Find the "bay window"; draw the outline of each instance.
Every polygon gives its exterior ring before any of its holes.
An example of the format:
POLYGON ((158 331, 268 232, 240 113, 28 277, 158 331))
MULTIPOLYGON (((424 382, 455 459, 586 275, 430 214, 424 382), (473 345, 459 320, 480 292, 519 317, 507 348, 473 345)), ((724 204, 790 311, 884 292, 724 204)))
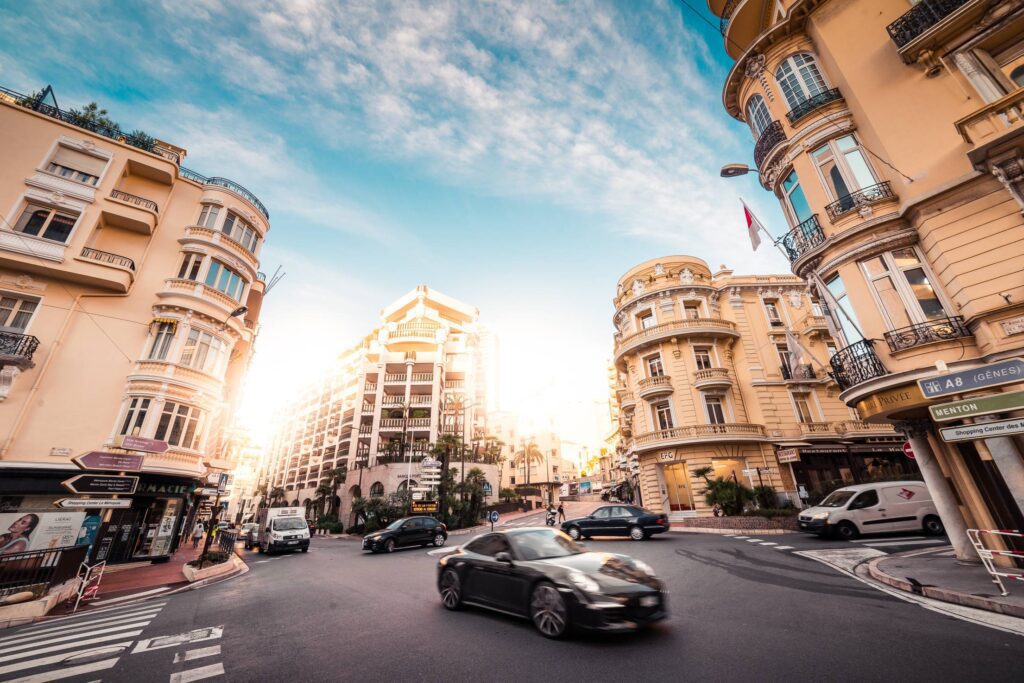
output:
POLYGON ((210 204, 204 204, 202 208, 200 216, 197 225, 208 228, 214 228, 219 215, 220 207, 210 204))
POLYGON ((177 324, 174 322, 165 321, 158 323, 154 336, 153 342, 147 357, 150 360, 165 360, 167 356, 176 331, 177 324))
POLYGON ((764 131, 772 122, 771 115, 761 95, 755 93, 748 101, 746 109, 747 122, 751 129, 755 140, 759 138, 764 131))
POLYGON ((233 212, 228 211, 222 230, 223 233, 231 237, 242 245, 249 252, 254 253, 258 240, 258 236, 255 230, 249 223, 233 212))
POLYGON ((205 258, 203 254, 188 252, 184 255, 177 277, 180 279, 186 279, 194 281, 198 281, 199 272, 205 258))
POLYGON ((221 339, 201 330, 191 329, 185 343, 180 361, 182 365, 209 373, 216 373, 220 367, 222 358, 224 357, 225 345, 221 339))
POLYGON ((782 189, 785 209, 794 226, 803 223, 811 218, 813 213, 806 199, 795 170, 790 172, 782 182, 782 189))
POLYGON ((212 259, 210 266, 205 279, 205 284, 212 287, 225 294, 237 301, 241 300, 242 293, 246 283, 244 279, 235 271, 216 259, 212 259))
POLYGON ((24 211, 14 227, 15 231, 62 243, 66 243, 79 217, 78 214, 36 204, 29 204, 24 211))
POLYGON ((808 53, 799 53, 786 58, 775 71, 775 78, 782 90, 784 97, 792 110, 806 100, 820 94, 828 89, 813 56, 808 53))
POLYGON ((825 282, 826 287, 834 300, 836 306, 831 308, 831 314, 838 331, 842 333, 846 345, 851 345, 864 339, 860 331, 860 325, 851 306, 844 284, 840 276, 836 274, 825 282))
POLYGON ((907 247, 878 255, 860 262, 866 278, 870 283, 877 302, 890 329, 897 329, 928 321, 946 319, 949 315, 933 286, 924 264, 913 247, 907 247))
POLYGON ((202 411, 193 406, 166 401, 164 404, 154 436, 158 440, 166 441, 169 446, 191 449, 197 448, 200 442, 202 411))
POLYGON ((832 200, 843 202, 839 211, 845 211, 853 208, 854 203, 850 195, 858 190, 873 186, 878 183, 862 151, 853 135, 846 135, 825 143, 811 152, 811 156, 819 173, 821 180, 832 200))

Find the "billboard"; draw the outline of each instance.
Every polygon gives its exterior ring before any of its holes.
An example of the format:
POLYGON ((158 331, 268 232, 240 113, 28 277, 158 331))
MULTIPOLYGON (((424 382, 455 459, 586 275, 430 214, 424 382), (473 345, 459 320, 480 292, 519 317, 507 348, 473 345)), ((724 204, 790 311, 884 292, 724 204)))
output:
POLYGON ((35 550, 44 550, 59 547, 76 545, 86 516, 85 511, 68 511, 46 512, 20 512, 0 514, 0 556, 35 550))

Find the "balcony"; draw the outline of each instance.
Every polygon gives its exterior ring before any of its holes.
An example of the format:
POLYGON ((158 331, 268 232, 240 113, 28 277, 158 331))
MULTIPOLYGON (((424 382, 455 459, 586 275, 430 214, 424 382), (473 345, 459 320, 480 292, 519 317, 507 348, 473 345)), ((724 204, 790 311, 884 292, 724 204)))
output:
POLYGON ((380 430, 394 431, 396 430, 401 431, 403 428, 403 418, 384 418, 380 420, 380 430))
POLYGON ((631 392, 625 391, 620 395, 619 402, 620 408, 623 410, 634 408, 637 400, 635 395, 631 392))
POLYGON ((39 344, 39 340, 34 336, 12 332, 0 331, 0 367, 13 366, 20 370, 24 370, 34 367, 33 356, 39 344))
POLYGON ((698 370, 693 373, 693 386, 697 389, 723 388, 733 385, 727 368, 707 368, 698 370))
POLYGON ((387 373, 384 377, 384 384, 395 384, 399 383, 404 384, 406 380, 406 373, 387 373))
MULTIPOLYGON (((181 278, 170 278, 165 281, 164 290, 157 292, 157 298, 168 299, 182 298, 188 300, 184 307, 200 310, 199 304, 205 304, 213 310, 203 311, 217 319, 226 320, 225 325, 237 326, 239 330, 244 330, 243 323, 234 317, 230 317, 230 313, 239 307, 240 302, 216 289, 203 283, 181 278)), ((169 300, 168 305, 174 303, 169 300)))
POLYGON ((221 188, 228 190, 249 202, 255 208, 269 221, 269 212, 260 200, 251 192, 239 184, 226 178, 216 177, 206 177, 182 166, 180 170, 181 176, 205 186, 209 186, 221 188))
POLYGON ((837 436, 841 431, 842 423, 822 422, 804 422, 800 424, 801 433, 806 437, 815 437, 826 436, 833 437, 837 436))
POLYGON ((726 320, 715 318, 692 318, 676 320, 652 326, 629 335, 623 336, 616 335, 616 347, 615 354, 617 359, 626 353, 661 340, 679 336, 726 337, 735 339, 739 337, 735 323, 726 320))
POLYGON ((1024 88, 1019 88, 1013 92, 986 105, 970 115, 956 122, 956 128, 965 142, 973 147, 968 156, 978 170, 987 171, 984 162, 992 153, 1001 154, 1003 150, 993 148, 1024 132, 1024 88))
POLYGON ((896 197, 892 190, 889 182, 885 181, 853 192, 826 206, 826 212, 833 223, 838 219, 854 210, 859 211, 879 202, 895 199, 896 197))
POLYGON ((431 425, 431 418, 412 418, 408 420, 408 425, 410 429, 422 430, 423 429, 429 429, 431 425))
POLYGON ((834 354, 830 360, 833 376, 842 391, 872 379, 885 376, 888 372, 876 355, 869 340, 862 340, 844 348, 834 354))
POLYGON ((722 36, 724 37, 730 20, 735 10, 742 0, 726 0, 720 12, 720 22, 719 29, 722 36))
POLYGON ((843 97, 838 88, 832 88, 807 99, 797 105, 786 114, 787 118, 792 126, 799 121, 816 110, 821 108, 830 103, 842 100, 843 97))
POLYGON ((412 383, 432 383, 433 379, 433 373, 412 373, 412 378, 411 376, 412 383))
POLYGON ((447 389, 463 389, 465 384, 465 379, 451 379, 444 382, 444 387, 447 389))
POLYGON ((403 343, 420 344, 437 344, 437 332, 440 328, 440 325, 423 322, 414 322, 412 323, 402 323, 397 325, 395 329, 388 332, 388 344, 399 344, 403 343))
POLYGON ((384 395, 382 398, 382 405, 387 406, 404 406, 404 395, 384 395))
POLYGON ((128 381, 141 382, 164 381, 171 379, 194 390, 202 390, 211 396, 220 397, 222 393, 224 383, 221 378, 209 373, 182 365, 166 361, 156 360, 144 360, 138 362, 137 366, 127 377, 128 381))
POLYGON ((896 431, 894 425, 887 423, 871 423, 860 420, 849 420, 839 424, 842 435, 847 438, 856 436, 875 435, 895 435, 896 431))
POLYGON ((159 208, 157 202, 117 189, 111 190, 110 198, 122 202, 134 205, 153 212, 154 213, 159 213, 159 208))
POLYGON ((633 443, 638 451, 651 449, 674 445, 692 443, 728 441, 762 441, 768 439, 763 425, 744 423, 723 423, 720 424, 697 425, 660 430, 640 434, 635 437, 633 443))
POLYGON ((433 403, 433 396, 429 394, 424 394, 418 395, 414 394, 410 396, 410 406, 425 406, 430 407, 433 403))
POLYGON ((377 383, 370 383, 368 382, 364 384, 364 394, 372 394, 376 393, 377 389, 377 383))
POLYGON ((780 240, 780 244, 786 252, 791 263, 795 263, 800 257, 824 242, 826 238, 822 230, 816 214, 795 227, 780 240))
POLYGON ((105 224, 148 235, 153 233, 158 217, 158 205, 154 202, 139 196, 115 189, 111 191, 109 198, 111 203, 106 205, 102 210, 102 214, 105 224))
POLYGON ((637 385, 637 393, 641 399, 648 399, 671 394, 673 390, 670 377, 665 375, 640 379, 637 385))
POLYGON ((922 35, 954 12, 970 2, 972 0, 922 0, 898 19, 887 26, 887 31, 897 47, 901 49, 922 35))
POLYGON ((84 258, 119 267, 135 272, 135 264, 133 260, 127 257, 87 247, 82 249, 81 256, 84 258))
POLYGON ((765 168, 764 164, 772 151, 787 139, 781 123, 776 120, 767 126, 758 138, 754 150, 754 156, 755 166, 759 169, 765 168))
POLYGON ((955 316, 913 325, 887 332, 883 335, 892 353, 920 346, 949 340, 972 337, 973 335, 960 316, 955 316))
POLYGON ((184 244, 189 241, 195 241, 205 244, 214 244, 235 257, 240 259, 252 269, 252 273, 259 279, 258 267, 260 263, 254 253, 230 236, 220 231, 205 227, 193 225, 186 227, 184 236, 178 241, 184 244))
POLYGON ((828 324, 824 315, 809 315, 804 320, 803 333, 809 335, 825 335, 829 334, 828 324))

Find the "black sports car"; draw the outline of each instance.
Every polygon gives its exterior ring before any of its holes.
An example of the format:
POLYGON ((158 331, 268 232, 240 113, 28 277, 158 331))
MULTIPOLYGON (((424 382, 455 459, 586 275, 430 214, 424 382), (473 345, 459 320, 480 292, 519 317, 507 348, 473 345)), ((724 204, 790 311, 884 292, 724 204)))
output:
POLYGON ((448 534, 446 526, 432 517, 422 516, 400 518, 383 529, 366 535, 363 540, 362 549, 374 552, 391 552, 400 547, 433 545, 437 547, 443 546, 447 539, 448 534))
POLYGON ((634 540, 644 540, 654 534, 666 532, 670 527, 667 516, 632 505, 620 504, 599 507, 591 514, 586 517, 564 521, 560 528, 574 539, 587 538, 594 536, 627 536, 634 540))
POLYGON ((609 631, 637 629, 667 617, 666 597, 661 583, 647 564, 624 555, 587 551, 562 532, 552 528, 540 527, 489 533, 475 539, 440 560, 438 567, 438 587, 443 605, 452 611, 466 605, 474 605, 529 618, 543 635, 550 638, 562 637, 573 627, 609 631))

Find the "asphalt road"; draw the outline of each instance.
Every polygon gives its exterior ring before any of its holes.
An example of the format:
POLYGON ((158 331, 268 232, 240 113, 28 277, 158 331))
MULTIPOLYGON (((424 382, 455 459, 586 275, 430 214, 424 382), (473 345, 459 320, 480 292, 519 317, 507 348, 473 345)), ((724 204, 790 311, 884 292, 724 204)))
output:
MULTIPOLYGON (((784 540, 815 542, 798 534, 755 539, 670 533, 645 542, 597 540, 586 543, 589 549, 632 554, 647 561, 663 577, 670 591, 671 619, 644 633, 612 636, 581 636, 562 643, 545 640, 528 622, 471 608, 454 614, 441 608, 435 585, 436 558, 419 548, 386 555, 363 555, 356 541, 316 538, 310 553, 271 557, 247 553, 250 573, 206 588, 0 633, 0 679, 94 681, 186 681, 481 680, 791 680, 947 680, 958 678, 1017 681, 1024 662, 1024 640, 1021 636, 965 622, 891 597, 786 547, 784 540)), ((468 541, 468 536, 452 536, 453 543, 468 541)))

